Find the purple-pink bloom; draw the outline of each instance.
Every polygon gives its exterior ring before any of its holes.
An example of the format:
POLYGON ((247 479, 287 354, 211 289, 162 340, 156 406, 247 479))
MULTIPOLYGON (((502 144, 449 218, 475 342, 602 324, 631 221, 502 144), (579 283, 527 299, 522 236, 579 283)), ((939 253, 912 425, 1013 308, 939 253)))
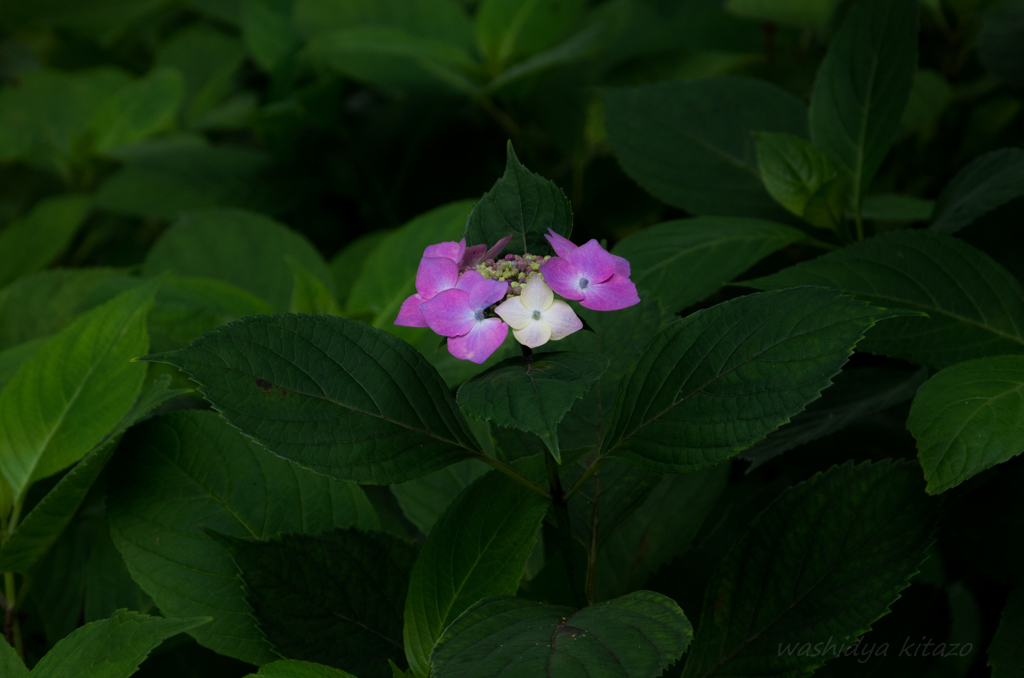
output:
POLYGON ((448 257, 422 257, 416 276, 416 285, 417 293, 410 296, 403 303, 395 322, 396 325, 415 327, 428 327, 419 306, 441 292, 455 287, 458 281, 458 267, 455 261, 448 257))
POLYGON ((465 238, 457 242, 444 242, 428 246, 424 251, 423 257, 442 257, 452 259, 457 265, 460 272, 473 268, 488 259, 492 259, 503 250, 513 236, 509 235, 499 241, 492 247, 488 249, 484 243, 467 248, 465 238))
POLYGON ((457 358, 481 364, 502 345, 508 333, 508 326, 499 319, 485 317, 485 310, 505 297, 509 283, 484 278, 477 271, 467 271, 459 279, 455 287, 440 292, 420 306, 423 317, 430 328, 440 335, 449 337, 448 346, 450 353, 457 358))
POLYGON ((623 258, 612 255, 603 249, 597 241, 593 239, 578 248, 566 239, 553 233, 547 237, 558 256, 547 260, 540 269, 546 283, 556 292, 566 298, 579 301, 585 308, 601 311, 621 310, 640 302, 635 285, 629 278, 629 263, 623 258))

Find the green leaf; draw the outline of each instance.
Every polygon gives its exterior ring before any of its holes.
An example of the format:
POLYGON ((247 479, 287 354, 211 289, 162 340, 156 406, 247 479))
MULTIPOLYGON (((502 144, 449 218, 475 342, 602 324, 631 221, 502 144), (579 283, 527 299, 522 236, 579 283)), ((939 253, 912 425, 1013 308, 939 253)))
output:
POLYGON ((93 148, 101 154, 119 146, 139 141, 160 132, 173 129, 180 104, 183 96, 184 80, 179 72, 170 68, 158 68, 148 75, 125 86, 104 102, 93 114, 90 121, 90 130, 93 136, 93 148))
POLYGON ((904 230, 863 241, 839 251, 790 267, 770 276, 742 282, 744 286, 760 289, 779 289, 802 285, 817 285, 840 290, 881 306, 914 310, 929 315, 925 317, 899 319, 877 330, 859 347, 863 350, 896 357, 927 366, 942 367, 969 359, 1001 354, 1024 353, 1024 336, 1020 328, 1024 321, 1024 289, 1014 277, 984 253, 952 237, 926 230, 904 230))
POLYGON ((149 330, 151 337, 151 351, 166 351, 181 348, 203 333, 246 316, 272 313, 273 309, 267 302, 253 294, 228 283, 208 278, 199 278, 166 274, 161 278, 163 282, 149 317, 149 330))
POLYGON ((212 146, 201 140, 187 137, 144 141, 131 147, 132 152, 122 151, 125 164, 102 184, 95 195, 95 206, 117 213, 153 219, 175 220, 184 212, 216 207, 241 207, 271 213, 281 212, 284 206, 294 203, 296 195, 302 195, 302 189, 285 177, 270 177, 271 158, 266 152, 241 146, 227 145, 212 146))
POLYGON ((335 478, 373 484, 390 484, 418 478, 459 460, 482 455, 454 399, 436 371, 411 346, 392 336, 354 320, 329 316, 275 315, 244 319, 207 334, 182 350, 145 358, 177 366, 199 384, 199 390, 228 421, 271 451, 304 467, 335 478))
MULTIPOLYGON (((570 499, 568 508, 573 536, 588 550, 599 548, 605 538, 637 511, 662 478, 662 474, 632 465, 622 460, 614 459, 606 461, 594 475, 584 483, 570 499)), ((563 486, 572 487, 582 475, 585 467, 578 465, 570 469, 563 480, 563 486)))
POLYGON ((767 436, 818 398, 846 362, 862 335, 878 321, 905 315, 906 311, 878 308, 823 288, 804 287, 741 297, 695 313, 667 327, 654 338, 637 359, 619 391, 614 417, 602 445, 602 452, 650 469, 663 472, 684 472, 712 466, 767 436))
POLYGON ((803 137, 807 135, 807 115, 804 103, 784 90, 764 81, 741 78, 710 78, 696 81, 678 81, 604 90, 607 130, 615 154, 627 174, 643 188, 664 202, 697 215, 785 218, 786 212, 779 207, 765 189, 759 173, 752 131, 787 133, 803 137))
POLYGON ((931 229, 953 234, 976 220, 981 216, 1006 203, 1024 195, 1024 150, 1017 148, 1005 148, 987 154, 978 158, 959 171, 942 192, 937 202, 932 220, 931 229))
POLYGON ((550 229, 566 238, 570 236, 572 228, 572 208, 563 191, 553 182, 531 172, 521 164, 509 142, 507 146, 507 160, 504 174, 473 208, 466 222, 465 238, 468 246, 486 244, 489 248, 507 235, 513 237, 500 256, 508 252, 518 253, 547 254, 553 252, 544 237, 550 229))
POLYGON ((937 523, 936 506, 922 491, 919 473, 912 463, 886 461, 834 467, 788 490, 747 526, 707 584, 698 632, 682 674, 686 678, 759 674, 795 678, 809 675, 835 652, 849 645, 890 609, 923 561, 937 523), (833 650, 822 650, 827 642, 833 650))
POLYGON ((305 237, 262 215, 241 210, 211 209, 187 214, 166 231, 150 250, 143 266, 143 274, 154 275, 167 271, 180 275, 211 278, 230 283, 269 302, 272 308, 282 310, 289 308, 293 290, 293 270, 286 260, 290 256, 330 290, 333 285, 331 274, 321 256, 305 237))
POLYGON ((868 367, 841 371, 835 378, 833 386, 824 392, 820 399, 810 404, 805 411, 794 417, 791 422, 752 447, 740 452, 739 457, 752 462, 746 473, 751 472, 782 453, 836 432, 857 421, 911 399, 927 378, 927 369, 914 370, 868 367))
POLYGON ((942 370, 922 385, 915 398, 907 422, 907 427, 917 440, 918 454, 930 494, 939 494, 958 485, 982 471, 1009 460, 1024 451, 1024 356, 998 356, 962 362, 942 370))
POLYGON ((612 675, 634 678, 656 678, 685 652, 693 635, 691 625, 676 603, 663 595, 647 591, 637 592, 579 610, 516 598, 487 598, 473 606, 445 631, 432 656, 436 678, 463 678, 503 674, 515 678, 544 675, 571 678, 612 675))
POLYGON ((851 7, 820 66, 811 96, 809 115, 811 138, 815 145, 825 151, 836 165, 849 172, 852 183, 852 205, 858 208, 900 128, 901 119, 908 100, 917 66, 918 0, 864 0, 851 7))
POLYGON ((30 359, 45 343, 45 338, 40 338, 23 343, 0 352, 0 391, 4 387, 22 365, 30 359))
MULTIPOLYGON (((487 596, 512 595, 516 592, 548 505, 544 498, 495 470, 474 482, 450 504, 431 531, 412 572, 405 608, 404 642, 406 657, 415 677, 426 678, 430 672, 430 652, 443 631, 474 603, 487 596)), ((493 675, 485 671, 475 675, 493 675)))
POLYGON ((827 31, 836 8, 840 4, 839 0, 726 0, 725 6, 728 11, 736 16, 761 22, 770 22, 791 27, 810 30, 820 35, 827 31))
POLYGON ((503 71, 486 85, 485 92, 492 93, 522 79, 536 75, 556 67, 571 64, 593 56, 601 49, 606 33, 604 24, 598 23, 588 27, 557 45, 536 54, 503 71))
POLYGON ((17 502, 21 500, 30 483, 55 473, 77 462, 112 430, 133 405, 142 387, 146 366, 129 361, 147 350, 146 316, 153 302, 158 284, 151 283, 128 291, 84 315, 52 338, 17 372, 0 394, 0 470, 9 483, 17 502))
POLYGON ((294 15, 298 29, 305 37, 312 37, 318 34, 356 26, 389 26, 401 29, 412 35, 451 44, 467 51, 473 50, 472 26, 463 2, 459 0, 296 0, 294 15))
POLYGON ((938 122, 952 99, 952 87, 943 75, 930 69, 919 69, 915 74, 907 104, 901 116, 900 131, 896 139, 917 133, 919 140, 924 141, 930 140, 936 132, 938 122))
POLYGON ((259 66, 269 73, 274 73, 299 49, 299 40, 292 18, 293 0, 241 0, 241 21, 243 38, 248 51, 259 66))
POLYGON ((312 273, 293 257, 289 255, 285 259, 293 273, 292 297, 289 306, 289 313, 324 314, 340 316, 342 312, 333 295, 319 278, 312 273))
POLYGON ((118 294, 137 285, 137 280, 113 269, 98 268, 45 271, 24 277, 0 290, 0 351, 33 340, 47 337, 68 325, 83 312, 111 299, 118 294))
POLYGON ((55 172, 70 180, 73 168, 82 162, 87 148, 85 138, 93 111, 129 81, 131 76, 120 70, 109 68, 97 68, 80 71, 72 74, 44 69, 31 70, 19 75, 19 87, 6 87, 0 90, 0 118, 5 122, 0 128, 0 161, 22 160, 36 167, 55 172))
POLYGON ((803 238, 804 234, 795 228, 763 220, 728 217, 698 217, 691 219, 670 221, 646 228, 620 241, 614 249, 614 253, 627 259, 631 266, 631 278, 636 284, 642 298, 657 296, 669 311, 675 313, 703 300, 768 255, 803 238))
POLYGON ((236 37, 203 24, 192 24, 176 33, 161 44, 155 59, 155 67, 175 69, 183 76, 184 88, 183 116, 187 125, 194 126, 201 123, 203 116, 211 111, 232 92, 237 72, 244 60, 245 52, 241 41, 236 37))
POLYGON ((477 45, 494 74, 501 73, 508 64, 551 47, 563 39, 583 15, 586 5, 585 0, 550 0, 546 2, 535 0, 483 0, 477 10, 474 31, 477 45))
POLYGON ((642 588, 651 575, 678 555, 686 551, 711 513, 728 480, 730 464, 722 463, 708 469, 662 478, 635 512, 604 538, 597 556, 596 599, 600 600, 609 599, 642 588))
POLYGON ((386 678, 390 671, 386 663, 387 658, 402 660, 402 610, 417 549, 413 544, 383 532, 365 532, 352 529, 334 531, 319 535, 285 535, 279 539, 264 542, 228 537, 211 532, 215 539, 229 550, 245 585, 246 599, 263 634, 276 651, 283 656, 352 670, 364 678, 386 678))
POLYGON ((935 201, 897 194, 877 194, 864 197, 862 208, 862 214, 865 219, 898 222, 928 221, 935 210, 935 201))
POLYGON ((170 377, 164 375, 154 381, 112 431, 108 433, 39 501, 0 547, 0 572, 15 571, 25 573, 45 554, 70 522, 113 453, 120 436, 129 428, 137 423, 166 401, 190 391, 169 388, 170 377))
POLYGON ((154 607, 154 603, 132 579, 121 555, 117 550, 104 521, 92 543, 85 569, 84 619, 85 623, 106 619, 120 609, 149 613, 154 607))
POLYGON ((296 660, 280 660, 262 666, 257 674, 250 674, 245 678, 356 678, 350 674, 341 670, 315 663, 296 660))
POLYGON ((459 389, 457 399, 460 406, 467 414, 479 420, 491 421, 500 426, 519 429, 537 434, 545 443, 556 460, 560 461, 560 450, 557 431, 559 423, 577 401, 585 395, 608 367, 609 359, 603 355, 569 352, 555 352, 506 360, 468 381, 459 389))
POLYGON ((207 528, 237 538, 269 539, 290 531, 315 534, 337 527, 377 528, 377 518, 364 493, 354 484, 340 483, 301 469, 257 446, 210 412, 192 410, 166 414, 130 431, 124 445, 133 453, 119 457, 109 471, 107 510, 111 535, 132 576, 166 616, 183 617, 202 615, 215 618, 210 624, 190 632, 201 644, 222 654, 260 665, 276 658, 251 617, 229 553, 201 530, 207 528))
MULTIPOLYGON (((331 259, 329 265, 334 278, 336 295, 339 304, 343 309, 348 306, 351 293, 366 269, 369 258, 379 245, 391 235, 391 231, 383 230, 376 230, 362 236, 351 242, 331 259)), ((377 282, 385 282, 384 276, 380 276, 377 282)))
POLYGON ((17 653, 13 646, 6 642, 0 644, 0 674, 7 678, 27 678, 29 671, 17 653))
POLYGON ((343 75, 393 91, 412 90, 439 90, 471 95, 476 93, 477 85, 466 76, 476 64, 466 51, 452 44, 412 34, 400 28, 389 26, 358 26, 316 35, 308 44, 303 54, 308 59, 329 66, 343 75))
POLYGON ((89 623, 79 628, 55 645, 36 665, 31 673, 32 678, 126 678, 134 674, 152 650, 167 638, 200 627, 208 622, 209 618, 169 619, 149 616, 120 609, 108 619, 89 623))
POLYGON ((18 278, 44 268, 64 251, 90 211, 91 201, 88 196, 76 195, 66 195, 42 200, 36 204, 29 214, 8 224, 0 233, 0 252, 17 253, 17 256, 6 256, 0 259, 0 287, 4 286, 18 278))
POLYGON ((1013 590, 1003 610, 1000 622, 988 652, 988 666, 992 667, 992 678, 1011 678, 1024 672, 1024 652, 1019 639, 1024 636, 1024 587, 1018 585, 1013 590))
POLYGON ((394 485, 390 488, 407 519, 425 534, 429 534, 433 526, 445 510, 466 487, 490 469, 486 465, 475 460, 470 459, 456 463, 417 479, 394 485))
POLYGON ((836 169, 825 153, 803 138, 789 134, 754 132, 759 171, 766 188, 773 198, 789 211, 815 226, 837 231, 848 203, 849 178, 836 169))
MULTIPOLYGON (((373 326, 391 331, 403 301, 416 292, 415 279, 419 263, 427 246, 440 242, 458 240, 465 227, 472 205, 469 201, 460 201, 437 208, 417 217, 400 228, 387 234, 371 251, 366 252, 361 274, 353 283, 346 310, 349 314, 368 313, 374 315, 373 326)), ((416 336, 425 331, 412 328, 402 328, 410 332, 417 332, 416 336)))

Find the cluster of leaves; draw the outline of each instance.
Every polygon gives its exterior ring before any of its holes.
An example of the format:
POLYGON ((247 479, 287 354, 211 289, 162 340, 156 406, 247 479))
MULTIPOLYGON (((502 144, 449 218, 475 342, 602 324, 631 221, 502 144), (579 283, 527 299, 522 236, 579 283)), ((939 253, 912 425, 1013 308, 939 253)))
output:
POLYGON ((1024 591, 1020 484, 1024 479, 1024 265, 1013 232, 1024 204, 1024 153, 1018 144, 1024 80, 1024 2, 991 0, 44 0, 0 4, 0 566, 4 576, 0 676, 259 676, 269 678, 787 676, 1013 677, 1023 674, 1024 591), (578 241, 599 237, 630 262, 642 303, 600 315, 574 305, 588 329, 523 356, 512 338, 482 366, 451 358, 429 330, 393 325, 426 245, 452 240, 491 244, 511 233, 514 250, 547 255, 547 228, 578 241))

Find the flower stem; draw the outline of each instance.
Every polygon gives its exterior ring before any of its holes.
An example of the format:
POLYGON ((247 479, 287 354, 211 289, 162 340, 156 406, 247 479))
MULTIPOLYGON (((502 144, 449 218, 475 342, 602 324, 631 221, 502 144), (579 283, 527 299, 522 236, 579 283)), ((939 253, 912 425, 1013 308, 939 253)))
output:
POLYGON ((558 471, 558 464, 550 453, 545 450, 544 454, 554 515, 558 532, 559 543, 562 556, 571 591, 577 607, 581 608, 586 605, 586 598, 584 592, 580 589, 572 556, 572 541, 571 526, 566 497, 563 493, 558 471))
POLYGON ((548 490, 544 489, 541 485, 521 474, 511 467, 505 464, 499 460, 484 454, 480 454, 478 459, 489 465, 532 490, 537 492, 548 499, 550 496, 548 490))
POLYGON ((4 572, 6 610, 4 617, 4 633, 6 642, 13 646, 19 657, 24 661, 24 653, 20 628, 17 612, 17 601, 14 572, 4 572))

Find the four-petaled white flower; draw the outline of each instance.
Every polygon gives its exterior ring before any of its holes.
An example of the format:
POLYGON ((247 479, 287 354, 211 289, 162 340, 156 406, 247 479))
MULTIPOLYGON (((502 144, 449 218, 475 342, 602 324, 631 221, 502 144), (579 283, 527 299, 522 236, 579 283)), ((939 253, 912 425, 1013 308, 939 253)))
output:
POLYGON ((495 311, 513 330, 514 337, 523 345, 534 348, 544 344, 550 340, 559 340, 582 328, 583 324, 566 302, 554 299, 554 294, 550 287, 538 276, 533 276, 526 285, 519 296, 511 297, 496 307, 495 311))

